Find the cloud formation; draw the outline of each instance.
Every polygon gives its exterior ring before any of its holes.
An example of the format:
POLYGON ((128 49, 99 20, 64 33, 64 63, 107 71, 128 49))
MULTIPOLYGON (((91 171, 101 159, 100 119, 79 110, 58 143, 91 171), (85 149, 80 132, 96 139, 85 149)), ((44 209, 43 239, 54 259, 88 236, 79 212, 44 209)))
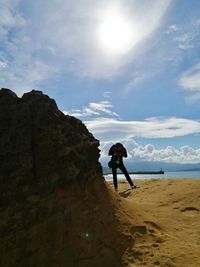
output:
POLYGON ((136 43, 141 43, 158 28, 165 13, 172 0, 159 1, 161 0, 154 0, 153 2, 136 0, 135 1, 123 0, 101 1, 79 0, 75 1, 55 0, 45 2, 41 0, 29 1, 12 0, 4 1, 1 0, 0 21, 0 39, 3 49, 0 55, 4 57, 8 64, 4 69, 3 74, 0 79, 1 84, 14 88, 19 87, 24 87, 28 90, 36 86, 53 75, 62 74, 73 72, 77 75, 86 76, 91 78, 106 79, 118 74, 121 69, 137 55, 137 49, 133 46, 128 55, 123 55, 123 57, 110 58, 101 51, 98 46, 97 33, 98 26, 102 23, 102 18, 105 11, 111 6, 120 6, 123 13, 130 21, 132 27, 139 27, 140 31, 136 43))
POLYGON ((191 94, 190 99, 190 100, 195 101, 200 100, 200 63, 198 63, 182 74, 182 75, 179 82, 180 86, 182 86, 187 92, 191 94))
MULTIPOLYGON (((154 145, 150 144, 142 145, 139 144, 133 140, 128 140, 130 141, 124 141, 123 143, 127 150, 128 154, 128 160, 135 162, 141 161, 156 162, 174 163, 189 164, 199 163, 200 155, 200 148, 196 149, 194 149, 189 146, 182 146, 178 149, 176 149, 172 146, 165 146, 167 147, 161 149, 157 149, 154 145)), ((109 148, 112 146, 113 142, 102 142, 101 145, 101 158, 104 162, 104 160, 108 161, 109 158, 108 155, 109 148)))
POLYGON ((118 114, 114 112, 111 110, 113 106, 110 101, 101 101, 99 102, 91 102, 87 107, 83 107, 83 109, 81 110, 75 110, 67 111, 63 111, 64 114, 70 115, 76 117, 82 118, 83 117, 98 116, 106 115, 114 117, 118 117, 118 114))
POLYGON ((0 7, 1 5, 0 14, 0 39, 5 39, 5 41, 8 37, 10 29, 11 30, 23 27, 25 25, 25 21, 23 17, 19 12, 15 10, 18 5, 20 1, 21 0, 8 0, 6 1, 0 0, 0 7))
POLYGON ((172 39, 175 43, 178 49, 183 50, 189 50, 197 48, 199 43, 199 37, 200 33, 199 24, 199 19, 196 19, 191 22, 187 23, 184 28, 183 25, 176 25, 176 24, 169 26, 166 32, 164 33, 170 34, 172 37, 172 39))
POLYGON ((172 117, 170 118, 149 118, 145 120, 141 121, 121 121, 116 119, 102 118, 86 121, 85 122, 88 128, 99 140, 104 141, 110 142, 111 141, 115 142, 119 140, 130 140, 135 137, 150 138, 170 138, 184 136, 194 134, 200 134, 200 122, 198 121, 181 118, 172 117))

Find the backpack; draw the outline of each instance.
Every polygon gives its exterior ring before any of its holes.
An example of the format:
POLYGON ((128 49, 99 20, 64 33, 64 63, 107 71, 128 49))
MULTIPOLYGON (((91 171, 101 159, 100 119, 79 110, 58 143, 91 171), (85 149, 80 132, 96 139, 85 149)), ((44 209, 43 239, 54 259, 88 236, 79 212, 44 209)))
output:
POLYGON ((110 160, 108 163, 108 166, 109 168, 113 168, 117 166, 117 164, 114 160, 110 160))

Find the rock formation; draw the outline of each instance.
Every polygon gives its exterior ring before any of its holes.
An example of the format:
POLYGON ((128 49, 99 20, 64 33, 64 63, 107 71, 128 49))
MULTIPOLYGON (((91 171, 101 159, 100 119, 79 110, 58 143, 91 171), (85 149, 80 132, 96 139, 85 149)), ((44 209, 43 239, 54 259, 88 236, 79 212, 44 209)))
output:
POLYGON ((73 117, 65 115, 57 108, 56 102, 40 91, 33 90, 19 98, 15 93, 8 89, 0 89, 0 252, 0 266, 19 267, 44 267, 48 266, 73 267, 105 266, 113 267, 122 266, 121 259, 123 253, 131 243, 130 238, 120 232, 119 222, 116 216, 117 206, 121 203, 114 203, 103 178, 101 166, 99 162, 99 143, 87 129, 81 121, 73 117))
MULTIPOLYGON (((34 91, 24 94, 22 98, 18 98, 14 93, 7 89, 2 89, 0 96, 0 111, 1 115, 0 120, 0 138, 1 144, 0 157, 1 163, 0 172, 3 183, 1 189, 8 193, 8 191, 4 189, 8 184, 9 179, 9 187, 13 193, 17 194, 20 198, 25 197, 30 194, 29 190, 39 192, 42 194, 47 194, 60 185, 76 182, 80 185, 85 185, 92 176, 94 180, 96 175, 101 175, 101 167, 98 161, 99 154, 98 147, 99 143, 88 131, 81 121, 70 116, 66 116, 58 110, 55 101, 44 95, 39 91, 34 91), (16 190, 12 190, 10 187, 12 183, 16 190), (32 187, 29 186, 31 181, 32 187)), ((3 201, 7 201, 10 195, 5 193, 3 201)))

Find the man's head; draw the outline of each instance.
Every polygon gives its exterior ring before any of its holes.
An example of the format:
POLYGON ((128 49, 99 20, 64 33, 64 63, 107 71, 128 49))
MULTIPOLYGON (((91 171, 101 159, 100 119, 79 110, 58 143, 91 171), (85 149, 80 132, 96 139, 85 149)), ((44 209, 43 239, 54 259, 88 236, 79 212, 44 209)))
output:
POLYGON ((121 147, 124 146, 120 143, 116 143, 115 146, 117 147, 121 147))
POLYGON ((120 143, 116 143, 114 146, 114 150, 116 154, 123 154, 123 145, 120 143))

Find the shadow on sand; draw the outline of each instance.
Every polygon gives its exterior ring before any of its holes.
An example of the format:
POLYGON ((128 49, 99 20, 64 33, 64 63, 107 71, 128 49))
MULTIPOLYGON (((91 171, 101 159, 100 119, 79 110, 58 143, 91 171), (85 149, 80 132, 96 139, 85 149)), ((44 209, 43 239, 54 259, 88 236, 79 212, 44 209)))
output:
POLYGON ((131 194, 131 190, 133 189, 128 189, 124 191, 119 193, 120 196, 124 198, 126 198, 131 194))

